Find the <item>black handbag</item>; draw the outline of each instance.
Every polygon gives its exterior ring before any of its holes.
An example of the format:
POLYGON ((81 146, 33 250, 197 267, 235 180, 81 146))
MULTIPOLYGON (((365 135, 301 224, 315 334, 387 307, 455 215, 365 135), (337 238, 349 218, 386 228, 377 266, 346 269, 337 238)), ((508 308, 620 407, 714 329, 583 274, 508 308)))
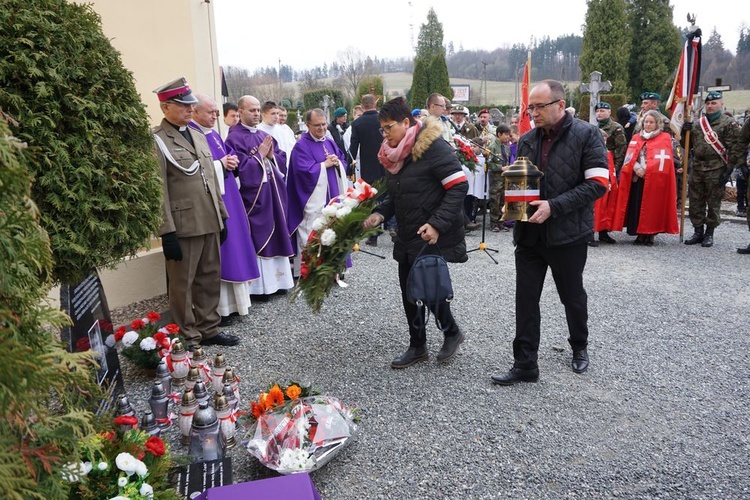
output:
MULTIPOLYGON (((454 295, 448 266, 438 246, 438 254, 422 254, 427 247, 426 242, 413 263, 407 278, 406 287, 406 296, 408 301, 418 306, 418 313, 414 321, 414 326, 421 329, 425 323, 425 309, 428 316, 430 310, 437 312, 440 308, 453 300, 454 295)), ((436 318, 437 325, 441 330, 445 330, 439 323, 436 318)))

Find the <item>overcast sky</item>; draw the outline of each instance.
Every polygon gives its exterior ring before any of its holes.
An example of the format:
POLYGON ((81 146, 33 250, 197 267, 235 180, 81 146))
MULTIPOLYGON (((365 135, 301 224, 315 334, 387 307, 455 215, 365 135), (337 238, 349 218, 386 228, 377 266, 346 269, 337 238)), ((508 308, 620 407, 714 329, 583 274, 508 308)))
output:
MULTIPOLYGON (((250 69, 267 66, 290 65, 297 71, 333 62, 338 53, 351 46, 370 56, 381 58, 413 57, 412 47, 416 44, 421 24, 426 23, 428 8, 433 7, 444 30, 444 43, 453 42, 455 48, 492 50, 517 43, 529 45, 532 38, 540 39, 547 36, 553 39, 563 35, 572 34, 581 36, 587 8, 585 0, 458 1, 452 0, 381 0, 377 2, 326 0, 315 2, 299 0, 213 0, 220 64, 244 67, 250 69)), ((740 27, 750 25, 750 10, 744 0, 673 0, 674 23, 681 28, 688 25, 686 18, 688 12, 694 13, 706 39, 715 26, 726 48, 734 53, 738 42, 740 27)))

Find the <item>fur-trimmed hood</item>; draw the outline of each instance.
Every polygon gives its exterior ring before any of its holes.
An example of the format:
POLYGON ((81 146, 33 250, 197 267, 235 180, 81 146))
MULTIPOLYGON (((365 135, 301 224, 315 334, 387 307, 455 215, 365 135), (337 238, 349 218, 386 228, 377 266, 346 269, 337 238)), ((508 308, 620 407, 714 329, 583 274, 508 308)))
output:
POLYGON ((412 148, 411 153, 412 162, 420 159, 434 141, 442 137, 443 127, 440 119, 433 116, 428 116, 423 119, 422 123, 422 127, 412 148))

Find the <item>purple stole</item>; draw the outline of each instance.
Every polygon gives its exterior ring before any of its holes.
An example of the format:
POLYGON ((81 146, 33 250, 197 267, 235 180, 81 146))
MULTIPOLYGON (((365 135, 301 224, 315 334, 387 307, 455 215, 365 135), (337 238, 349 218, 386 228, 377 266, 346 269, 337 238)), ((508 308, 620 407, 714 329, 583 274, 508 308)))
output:
MULTIPOLYGON (((287 181, 287 193, 289 202, 288 217, 288 230, 290 237, 294 234, 303 219, 305 207, 319 180, 321 163, 325 161, 328 154, 335 154, 339 159, 342 165, 347 165, 344 155, 332 139, 327 136, 323 142, 317 142, 307 131, 299 139, 292 150, 287 181)), ((338 183, 339 168, 326 168, 327 181, 328 187, 326 198, 326 204, 333 198, 340 195, 338 183)))
POLYGON ((275 257, 289 257, 294 254, 287 230, 286 211, 287 204, 286 183, 284 177, 286 173, 286 156, 274 138, 273 143, 276 166, 269 159, 262 159, 258 153, 258 148, 268 134, 260 130, 252 131, 240 123, 230 128, 225 144, 236 152, 239 158, 238 176, 240 180, 240 192, 250 226, 250 231, 258 256, 270 258, 275 257))
MULTIPOLYGON (((234 175, 224 169, 224 193, 223 198, 229 217, 225 222, 227 229, 227 238, 221 246, 221 279, 230 282, 246 282, 260 277, 257 261, 256 254, 242 200, 234 175)), ((205 135, 214 160, 219 160, 228 154, 235 154, 230 149, 226 148, 219 134, 213 130, 204 133, 202 129, 192 121, 189 126, 205 135)))

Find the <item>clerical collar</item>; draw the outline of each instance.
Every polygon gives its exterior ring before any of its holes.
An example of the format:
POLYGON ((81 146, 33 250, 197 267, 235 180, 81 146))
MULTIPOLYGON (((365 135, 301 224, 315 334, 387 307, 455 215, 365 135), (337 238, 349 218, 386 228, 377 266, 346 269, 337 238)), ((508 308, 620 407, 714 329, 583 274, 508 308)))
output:
POLYGON ((311 134, 310 133, 310 137, 316 142, 325 142, 326 138, 325 134, 322 138, 319 139, 315 137, 311 134))
POLYGON ((240 122, 241 125, 248 130, 253 133, 257 133, 257 127, 252 127, 240 122))
POLYGON ((212 131, 213 131, 213 129, 209 127, 205 127, 196 122, 194 122, 201 130, 204 134, 206 134, 212 131))
POLYGON ((182 132, 186 131, 187 127, 188 126, 179 126, 165 119, 171 126, 180 132, 182 132))

